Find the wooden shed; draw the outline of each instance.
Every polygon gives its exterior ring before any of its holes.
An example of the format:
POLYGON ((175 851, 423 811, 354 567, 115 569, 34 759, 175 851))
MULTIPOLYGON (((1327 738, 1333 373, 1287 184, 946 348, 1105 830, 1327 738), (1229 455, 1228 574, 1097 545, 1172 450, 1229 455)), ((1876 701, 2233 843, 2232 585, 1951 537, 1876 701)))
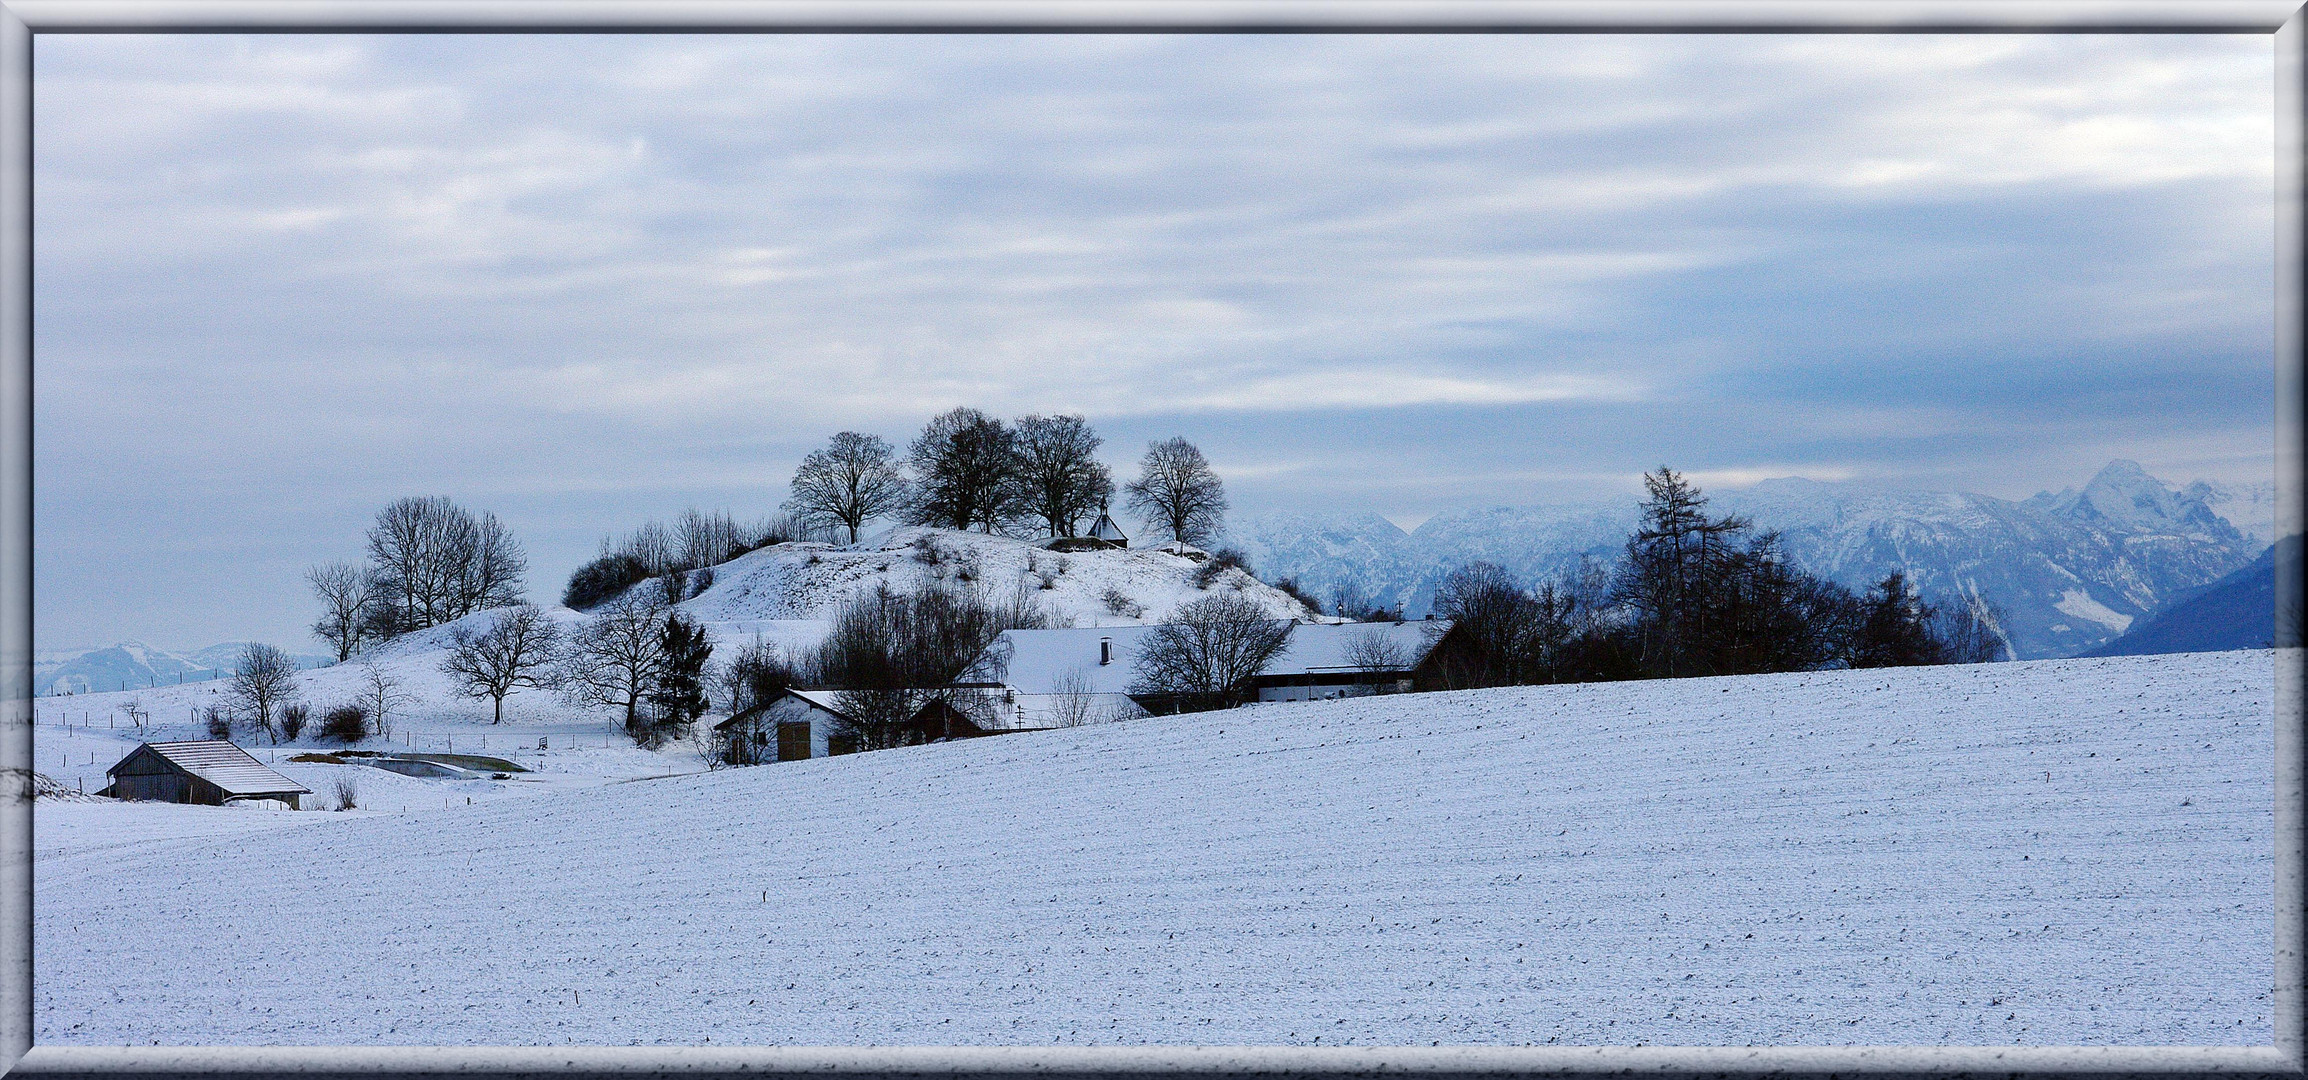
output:
POLYGON ((234 744, 219 739, 142 744, 105 772, 112 781, 104 793, 123 799, 215 805, 250 799, 276 799, 297 808, 299 796, 313 793, 266 766, 234 744))
POLYGON ((727 734, 727 760, 732 764, 744 765, 825 757, 854 748, 845 736, 852 723, 840 709, 835 692, 787 689, 768 702, 749 708, 715 726, 727 734))

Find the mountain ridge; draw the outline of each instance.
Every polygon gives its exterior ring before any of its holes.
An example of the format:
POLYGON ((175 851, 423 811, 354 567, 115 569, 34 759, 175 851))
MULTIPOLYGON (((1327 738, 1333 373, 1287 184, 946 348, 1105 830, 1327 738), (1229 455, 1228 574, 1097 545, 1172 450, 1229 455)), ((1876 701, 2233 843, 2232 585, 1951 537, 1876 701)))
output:
MULTIPOLYGON (((2249 509, 2273 505, 2268 499, 2201 481, 2177 489, 2150 475, 2134 461, 2111 461, 2082 486, 2014 501, 1975 493, 1905 490, 1858 483, 1790 477, 1708 492, 1710 513, 1748 515, 1757 531, 1778 531, 1790 557, 1804 567, 1858 591, 1897 571, 1941 604, 1991 602, 2004 610, 2002 631, 2016 658, 2069 657, 2104 644, 2182 592, 2203 586, 2247 563, 2261 550, 2250 534, 2212 509, 2215 498, 2249 509)), ((1393 545, 1369 523, 1302 515, 1242 519, 1231 528, 1226 541, 1245 550, 1268 577, 1293 576, 1327 601, 1343 582, 1381 604, 1423 615, 1436 587, 1452 570, 1476 560, 1496 563, 1527 584, 1564 577, 1585 559, 1616 559, 1640 515, 1636 498, 1528 506, 1469 508, 1438 513, 1393 545), (1378 558, 1325 557, 1277 536, 1276 521, 1290 528, 1318 527, 1359 534, 1378 558)))

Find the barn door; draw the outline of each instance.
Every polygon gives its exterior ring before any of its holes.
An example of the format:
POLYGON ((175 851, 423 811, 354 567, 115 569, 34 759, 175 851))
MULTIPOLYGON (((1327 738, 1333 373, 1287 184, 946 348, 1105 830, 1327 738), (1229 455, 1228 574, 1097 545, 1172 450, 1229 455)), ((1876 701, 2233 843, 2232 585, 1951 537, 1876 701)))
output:
POLYGON ((778 761, 807 760, 811 755, 811 723, 806 721, 781 721, 777 723, 778 761))

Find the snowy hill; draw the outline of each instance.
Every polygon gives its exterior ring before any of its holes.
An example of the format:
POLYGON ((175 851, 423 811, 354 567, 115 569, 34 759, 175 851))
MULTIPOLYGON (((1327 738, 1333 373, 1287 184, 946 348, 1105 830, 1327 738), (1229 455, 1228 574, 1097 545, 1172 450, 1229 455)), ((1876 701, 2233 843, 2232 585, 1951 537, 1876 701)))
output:
MULTIPOLYGON (((1204 589, 1193 580, 1208 560, 1201 552, 1138 548, 1056 554, 1025 540, 908 526, 849 545, 794 543, 759 549, 715 568, 712 585, 679 605, 706 627, 721 659, 757 639, 797 648, 816 644, 844 602, 881 584, 904 591, 928 582, 975 591, 998 603, 1022 598, 1048 613, 1058 625, 1109 626, 1158 622, 1184 604, 1225 590, 1251 599, 1280 619, 1311 614, 1288 595, 1234 568, 1217 573, 1204 589)), ((297 678, 304 700, 317 715, 331 706, 362 700, 371 667, 400 684, 399 729, 433 738, 434 749, 459 736, 471 743, 492 732, 501 747, 540 735, 597 735, 610 730, 610 712, 573 710, 542 690, 518 691, 507 700, 505 728, 489 729, 487 703, 456 697, 439 669, 456 630, 484 631, 501 613, 484 611, 371 648, 347 662, 306 671, 297 678)), ((161 682, 151 688, 132 678, 60 702, 53 714, 76 716, 129 740, 124 706, 132 702, 152 717, 148 738, 203 738, 200 711, 224 701, 218 681, 161 682)), ((136 741, 85 748, 101 760, 74 765, 93 789, 102 786, 101 770, 85 774, 85 768, 109 764, 136 741)), ((591 616, 555 605, 545 612, 569 630, 591 616)), ((647 754, 619 768, 646 770, 647 754)), ((136 655, 169 656, 151 649, 136 655)))
POLYGON ((2267 1044, 2272 1038, 2274 655, 2266 651, 1490 690, 1271 706, 1007 736, 398 813, 307 814, 60 802, 38 808, 34 1034, 39 1044, 1428 1044, 2267 1044), (164 808, 214 826, 163 845, 115 843, 164 808))
MULTIPOLYGON (((1060 620, 1075 625, 1128 625, 1160 621, 1178 607, 1211 594, 1191 580, 1204 560, 1191 548, 1186 555, 1148 547, 1057 554, 1032 542, 1002 536, 905 526, 866 538, 857 544, 788 543, 751 552, 714 569, 712 586, 682 606, 703 622, 735 628, 763 621, 828 620, 849 600, 882 584, 903 592, 928 582, 974 589, 997 601, 1023 595, 1060 620), (1105 599, 1113 591, 1131 601, 1119 611, 1105 599)), ((1310 614, 1290 596, 1237 570, 1227 570, 1211 582, 1211 588, 1235 590, 1261 604, 1280 619, 1310 614)))
MULTIPOLYGON (((1859 591, 1897 570, 1937 598, 1983 596, 2006 608, 2008 641, 2020 658, 2075 655, 2110 640, 2173 597, 2205 585, 2242 566, 2265 545, 2213 510, 2214 498, 2261 528, 2272 522, 2272 501, 2202 482, 2175 491, 2126 460, 2111 463, 2083 487, 2015 502, 1977 494, 1893 491, 1860 484, 1777 478, 1745 488, 1708 491, 1712 512, 1746 514, 1758 530, 1781 531, 1789 553, 1805 567, 1859 591)), ((1230 536, 1270 575, 1293 575, 1326 598, 1334 582, 1347 580, 1423 614, 1437 584, 1453 569, 1479 559, 1500 564, 1528 583, 1559 577, 1577 567, 1581 556, 1616 558, 1637 521, 1638 504, 1628 501, 1457 511, 1438 515, 1392 544, 1310 546, 1286 543, 1287 536, 1327 528, 1362 528, 1305 519, 1245 519, 1230 536)))

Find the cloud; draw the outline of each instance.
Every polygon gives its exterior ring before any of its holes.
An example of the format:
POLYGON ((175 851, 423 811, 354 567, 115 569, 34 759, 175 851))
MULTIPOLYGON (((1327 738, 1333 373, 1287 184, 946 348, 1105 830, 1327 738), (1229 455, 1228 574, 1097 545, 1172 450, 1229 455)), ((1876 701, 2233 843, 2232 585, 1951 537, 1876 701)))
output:
MULTIPOLYGON (((643 502, 652 482, 741 493, 841 427, 903 437, 937 410, 1080 411, 1130 440, 1173 432, 1229 443, 1228 461, 1354 462, 1244 478, 1246 499, 1422 515, 1428 500, 1507 501, 1677 460, 1728 478, 1765 468, 1940 477, 1962 487, 2069 453, 2086 430, 2225 462, 2264 425, 2271 306, 2274 53, 2266 36, 667 36, 118 36, 44 37, 35 44, 41 485, 115 508, 214 471, 236 434, 318 487, 390 462, 401 480, 481 491, 612 492, 643 502), (135 428, 68 423, 93 414, 147 417, 135 428), (1380 427, 1397 439, 1391 454, 1362 445, 1380 427)), ((75 595, 102 574, 59 555, 44 564, 42 595, 75 595)), ((71 500, 42 503, 44 523, 97 527, 71 500)))

